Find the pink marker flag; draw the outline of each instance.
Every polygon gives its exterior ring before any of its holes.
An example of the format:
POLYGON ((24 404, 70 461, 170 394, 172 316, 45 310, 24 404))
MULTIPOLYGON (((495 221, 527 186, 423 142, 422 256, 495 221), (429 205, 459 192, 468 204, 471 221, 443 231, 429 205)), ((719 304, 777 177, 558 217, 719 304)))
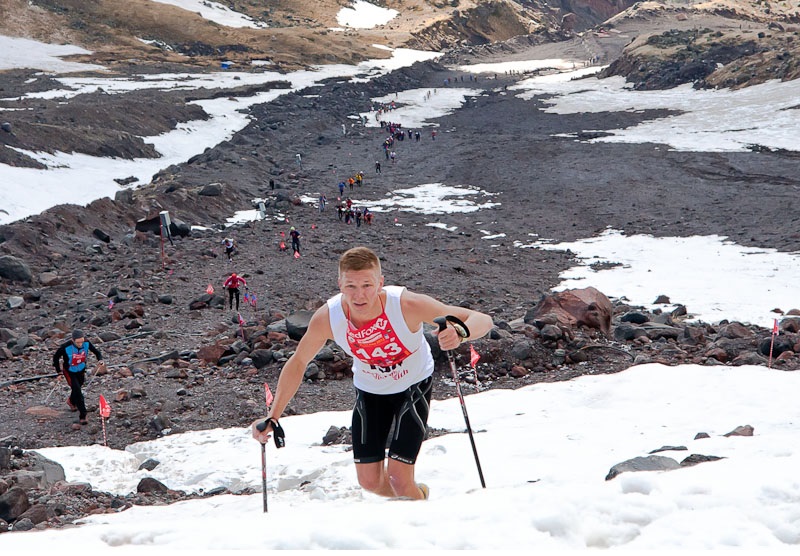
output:
POLYGON ((475 349, 471 343, 470 346, 470 362, 473 369, 475 368, 477 364, 480 359, 480 356, 475 349))
POLYGON ((214 291, 212 284, 209 284, 206 290, 207 294, 209 295, 213 295, 214 291))
POLYGON ((245 322, 240 313, 237 313, 238 321, 240 327, 240 331, 242 338, 243 341, 246 341, 244 329, 245 322))
POLYGON ((774 335, 778 335, 779 333, 778 320, 776 319, 774 319, 774 323, 772 331, 773 336, 774 335))
POLYGON ((269 408, 274 398, 272 393, 267 382, 264 383, 265 392, 265 396, 266 404, 267 408, 269 408))
POLYGON ((294 257, 295 259, 299 259, 300 257, 300 253, 296 251, 294 253, 294 257))

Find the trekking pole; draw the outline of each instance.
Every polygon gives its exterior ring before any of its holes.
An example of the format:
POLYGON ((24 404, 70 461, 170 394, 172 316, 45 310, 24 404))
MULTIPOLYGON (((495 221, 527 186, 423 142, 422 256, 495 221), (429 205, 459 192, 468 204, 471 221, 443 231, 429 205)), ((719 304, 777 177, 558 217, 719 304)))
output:
MULTIPOLYGON (((262 432, 266 429, 268 425, 272 426, 276 448, 281 448, 285 446, 285 434, 283 429, 275 419, 270 418, 256 425, 256 429, 262 432)), ((261 443, 262 471, 262 487, 263 509, 264 513, 268 513, 267 477, 266 468, 266 458, 265 443, 261 443)))
MULTIPOLYGON (((485 482, 476 446, 467 411, 462 393, 454 358, 450 350, 446 351, 448 360, 450 365, 458 396, 464 418, 480 480, 482 488, 486 488, 485 482)), ((439 327, 440 332, 446 329, 448 321, 456 328, 461 338, 469 337, 469 331, 465 323, 456 317, 452 316, 437 317, 434 321, 439 327)))
POLYGON ((268 504, 267 481, 266 456, 266 444, 261 442, 261 453, 262 475, 262 488, 263 508, 263 512, 266 513, 268 512, 268 504))
POLYGON ((58 386, 58 375, 54 381, 54 385, 53 387, 46 397, 42 403, 44 406, 55 391, 58 386))

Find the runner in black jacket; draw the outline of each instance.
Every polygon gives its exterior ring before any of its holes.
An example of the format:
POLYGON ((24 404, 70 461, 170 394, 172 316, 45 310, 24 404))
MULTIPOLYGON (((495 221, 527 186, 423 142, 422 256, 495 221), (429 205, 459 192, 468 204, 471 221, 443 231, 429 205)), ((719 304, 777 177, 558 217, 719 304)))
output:
POLYGON ((98 369, 106 368, 100 351, 85 338, 83 331, 76 329, 72 333, 72 340, 61 345, 56 351, 53 357, 53 364, 57 373, 63 373, 71 390, 67 403, 72 411, 79 411, 79 424, 87 424, 85 400, 81 389, 85 381, 86 375, 86 364, 89 351, 93 353, 99 362, 98 369))

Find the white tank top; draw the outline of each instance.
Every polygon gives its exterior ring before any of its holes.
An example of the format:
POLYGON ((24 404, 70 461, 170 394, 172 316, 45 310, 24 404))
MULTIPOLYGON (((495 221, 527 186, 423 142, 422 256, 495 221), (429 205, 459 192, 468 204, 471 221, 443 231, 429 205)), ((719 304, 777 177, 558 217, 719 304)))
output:
POLYGON ((391 394, 401 392, 433 374, 434 363, 428 343, 424 336, 422 324, 415 333, 409 330, 402 313, 400 299, 405 288, 400 286, 386 286, 382 289, 386 294, 386 303, 383 314, 360 329, 356 329, 348 320, 343 310, 341 293, 327 300, 329 319, 335 342, 353 359, 353 379, 355 387, 366 392, 377 394, 391 394))

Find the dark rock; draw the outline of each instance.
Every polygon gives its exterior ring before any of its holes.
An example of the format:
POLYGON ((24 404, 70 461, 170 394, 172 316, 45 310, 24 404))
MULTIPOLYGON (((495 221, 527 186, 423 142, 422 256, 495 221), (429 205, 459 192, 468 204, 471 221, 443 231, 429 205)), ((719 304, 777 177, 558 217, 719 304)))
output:
POLYGON ((569 327, 585 326, 598 329, 606 335, 610 332, 613 309, 607 296, 595 288, 587 286, 587 288, 567 290, 550 294, 543 295, 537 305, 526 313, 524 323, 532 324, 540 315, 552 314, 556 316, 559 324, 569 327))
POLYGON ((325 378, 325 374, 319 367, 316 363, 312 362, 307 365, 307 366, 304 372, 304 378, 308 380, 317 380, 325 378))
POLYGON ((326 446, 340 444, 352 444, 352 431, 347 427, 341 427, 331 426, 322 439, 322 445, 326 446))
POLYGON ((652 322, 646 324, 642 327, 645 331, 648 338, 655 340, 662 338, 671 339, 678 339, 682 334, 682 329, 674 327, 668 325, 652 322))
POLYGON ((737 339, 748 338, 754 336, 754 334, 750 329, 738 322, 734 322, 721 326, 718 330, 718 336, 722 338, 737 339))
MULTIPOLYGON (((141 219, 136 222, 135 229, 137 231, 161 236, 161 218, 159 214, 141 219)), ((191 233, 191 228, 183 222, 175 218, 170 218, 169 234, 173 237, 188 237, 191 233)))
POLYGON ((33 276, 29 266, 23 260, 11 255, 0 256, 0 278, 4 278, 16 282, 31 282, 33 276))
POLYGON ((221 196, 223 191, 221 183, 214 183, 203 186, 198 193, 199 195, 204 196, 210 196, 214 197, 221 196))
POLYGON ((137 486, 137 493, 166 493, 170 490, 168 487, 159 481, 151 477, 146 477, 141 479, 137 486))
POLYGON ((743 426, 738 426, 732 431, 723 435, 723 436, 727 437, 734 436, 753 436, 754 432, 754 428, 748 424, 743 426))
POLYGON ((314 313, 314 311, 298 311, 290 315, 286 319, 286 328, 288 336, 293 340, 298 341, 301 339, 307 330, 310 320, 314 313))
POLYGON ((115 202, 122 204, 129 205, 133 204, 134 197, 133 196, 133 191, 129 189, 123 189, 116 192, 114 198, 115 202))
POLYGON ((675 318, 678 317, 685 316, 688 314, 687 309, 684 305, 679 305, 669 313, 671 317, 675 318))
POLYGON ((224 297, 220 295, 206 293, 201 295, 190 302, 189 307, 192 310, 198 310, 208 308, 224 308, 226 301, 224 297))
POLYGON ((138 470, 142 470, 142 469, 146 470, 151 471, 157 467, 161 463, 153 458, 149 458, 143 462, 138 468, 138 470))
POLYGON ((533 349, 530 342, 527 340, 520 340, 522 341, 515 342, 512 346, 510 352, 511 357, 516 360, 525 360, 530 358, 533 353, 533 349))
POLYGON ((649 321, 650 319, 646 314, 639 312, 629 312, 620 317, 620 322, 628 322, 636 324, 643 324, 649 321))
POLYGON ((167 417, 162 414, 158 414, 151 419, 148 424, 156 433, 160 434, 164 431, 171 428, 171 423, 167 417))
POLYGON ((111 237, 106 233, 98 228, 95 228, 92 233, 93 236, 98 239, 106 243, 110 243, 111 239, 111 237))
POLYGON ((773 341, 772 337, 761 340, 758 346, 758 352, 765 356, 769 356, 770 352, 774 358, 785 351, 794 351, 794 341, 788 335, 776 335, 773 341))
POLYGON ((28 468, 32 471, 36 471, 41 473, 41 479, 40 488, 47 488, 59 482, 66 480, 65 472, 62 466, 58 463, 49 459, 34 451, 25 453, 28 458, 28 468))
POLYGON ((14 531, 29 531, 35 528, 35 524, 28 518, 24 518, 17 521, 13 524, 14 531))
POLYGON ((653 454, 665 451, 687 451, 688 449, 687 447, 683 446, 662 446, 662 447, 651 451, 650 454, 653 454))
POLYGON ((27 510, 23 514, 19 516, 18 520, 28 519, 35 525, 47 521, 48 515, 47 507, 42 504, 34 504, 27 510))
POLYGON ((546 324, 540 329, 541 337, 543 341, 555 342, 563 337, 563 333, 561 329, 556 325, 546 324))
POLYGON ((314 360, 322 362, 327 362, 335 360, 336 355, 334 349, 331 347, 326 345, 318 352, 314 359, 314 360))
POLYGON ((674 459, 663 456, 658 456, 653 455, 645 457, 637 457, 617 464, 612 467, 604 480, 610 480, 624 472, 648 471, 671 470, 680 468, 680 464, 674 459))
POLYGON ((680 462, 680 467, 687 467, 699 464, 700 463, 712 461, 716 461, 724 458, 716 456, 710 456, 698 454, 692 454, 680 462))
MULTIPOLYGON (((766 362, 765 358, 757 353, 753 352, 746 352, 735 357, 731 362, 731 364, 739 366, 744 365, 764 365, 766 362)), ((779 357, 792 354, 792 351, 783 351, 779 357)))
POLYGON ((637 334, 637 327, 627 323, 615 326, 614 331, 614 339, 618 341, 630 341, 636 338, 637 334))
POLYGON ((18 487, 13 487, 0 496, 0 519, 9 522, 13 522, 21 515, 30 508, 30 503, 25 489, 18 487))
POLYGON ((257 349, 259 350, 254 350, 250 353, 250 357, 252 360, 254 366, 259 369, 273 362, 274 360, 274 356, 272 350, 264 349, 257 349))

